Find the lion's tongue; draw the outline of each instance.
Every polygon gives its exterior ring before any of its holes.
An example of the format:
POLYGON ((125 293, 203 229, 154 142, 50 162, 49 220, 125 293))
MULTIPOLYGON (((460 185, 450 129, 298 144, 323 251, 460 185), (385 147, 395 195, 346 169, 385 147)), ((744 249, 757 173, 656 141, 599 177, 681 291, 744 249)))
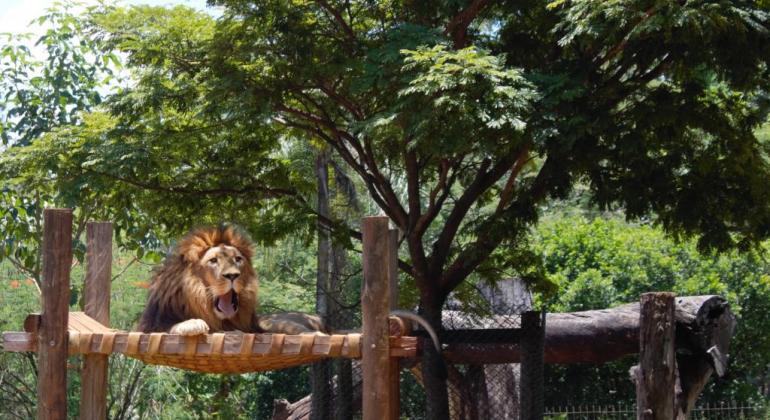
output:
POLYGON ((237 310, 236 305, 234 298, 234 294, 232 290, 229 290, 226 294, 219 297, 217 303, 217 309, 223 313, 227 318, 234 316, 237 310))

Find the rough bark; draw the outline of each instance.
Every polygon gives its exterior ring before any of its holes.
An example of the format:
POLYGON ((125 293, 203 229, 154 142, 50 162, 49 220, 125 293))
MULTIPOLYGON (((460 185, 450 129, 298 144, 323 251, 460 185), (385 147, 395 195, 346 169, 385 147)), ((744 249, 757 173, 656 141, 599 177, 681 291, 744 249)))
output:
POLYGON ((636 386, 637 420, 670 420, 674 418, 675 404, 676 361, 675 356, 675 324, 674 320, 675 302, 675 294, 668 292, 644 293, 640 299, 640 322, 639 339, 640 345, 639 364, 633 367, 631 371, 632 378, 636 386))

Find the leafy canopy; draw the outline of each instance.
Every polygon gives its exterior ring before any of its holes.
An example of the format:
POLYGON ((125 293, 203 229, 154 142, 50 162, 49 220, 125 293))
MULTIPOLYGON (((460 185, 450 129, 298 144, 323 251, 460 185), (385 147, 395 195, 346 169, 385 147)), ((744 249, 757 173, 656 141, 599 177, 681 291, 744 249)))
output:
MULTIPOLYGON (((331 148, 358 178, 371 199, 404 233, 405 250, 401 266, 416 282, 423 306, 437 307, 464 279, 477 274, 494 277, 516 273, 542 285, 546 272, 525 238, 541 210, 554 199, 566 197, 577 182, 587 186, 602 208, 622 208, 630 218, 654 216, 672 235, 698 236, 701 249, 750 247, 769 235, 770 222, 767 154, 753 132, 768 116, 768 13, 755 2, 567 1, 463 2, 336 2, 220 0, 225 12, 218 19, 184 8, 108 8, 92 16, 100 40, 125 53, 134 83, 106 103, 104 114, 91 116, 85 126, 61 129, 40 141, 38 154, 16 154, 7 160, 28 163, 44 161, 61 189, 72 190, 83 183, 104 192, 108 209, 130 208, 145 226, 177 232, 194 220, 228 218, 245 223, 265 239, 308 229, 315 219, 307 167, 292 161, 292 145, 309 143, 331 148), (55 152, 64 158, 44 160, 55 152)), ((356 227, 339 220, 324 220, 339 232, 357 237, 356 227)))

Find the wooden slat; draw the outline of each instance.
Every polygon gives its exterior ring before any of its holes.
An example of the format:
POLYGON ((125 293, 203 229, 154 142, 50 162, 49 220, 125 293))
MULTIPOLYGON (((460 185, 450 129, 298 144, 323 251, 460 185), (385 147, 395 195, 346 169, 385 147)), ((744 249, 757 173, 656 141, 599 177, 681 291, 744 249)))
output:
POLYGON ((37 340, 34 333, 26 332, 5 332, 2 334, 3 340, 3 351, 10 352, 33 352, 37 351, 37 340))
MULTIPOLYGON (((84 313, 75 311, 68 314, 68 329, 85 332, 103 333, 110 332, 116 332, 117 330, 106 327, 84 313)), ((27 316, 24 322, 24 328, 25 332, 37 333, 41 322, 41 315, 38 313, 32 313, 27 316)))
POLYGON ((102 333, 116 331, 107 327, 93 318, 89 316, 83 312, 71 312, 69 318, 70 322, 76 321, 80 323, 84 328, 88 329, 88 331, 96 333, 102 333))

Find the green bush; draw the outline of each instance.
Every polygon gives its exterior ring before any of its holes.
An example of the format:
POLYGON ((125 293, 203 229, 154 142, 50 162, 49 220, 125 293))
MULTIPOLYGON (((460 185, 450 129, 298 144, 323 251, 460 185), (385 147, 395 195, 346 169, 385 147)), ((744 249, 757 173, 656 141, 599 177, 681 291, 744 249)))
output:
MULTIPOLYGON (((712 402, 729 400, 756 401, 763 400, 762 392, 770 386, 767 369, 770 364, 770 304, 770 264, 760 250, 749 252, 705 255, 698 252, 694 241, 676 241, 667 237, 662 230, 647 224, 633 224, 614 218, 597 218, 590 220, 579 215, 544 221, 537 231, 537 248, 543 257, 548 276, 559 285, 559 291, 548 303, 548 311, 561 312, 606 308, 638 300, 641 293, 652 291, 672 291, 682 296, 689 295, 718 294, 727 298, 739 322, 730 350, 730 373, 724 378, 711 380, 701 399, 712 402)), ((628 369, 636 360, 626 360, 596 367, 589 366, 549 367, 547 392, 549 404, 587 403, 613 403, 620 399, 633 400, 633 389, 628 378, 628 369)))

